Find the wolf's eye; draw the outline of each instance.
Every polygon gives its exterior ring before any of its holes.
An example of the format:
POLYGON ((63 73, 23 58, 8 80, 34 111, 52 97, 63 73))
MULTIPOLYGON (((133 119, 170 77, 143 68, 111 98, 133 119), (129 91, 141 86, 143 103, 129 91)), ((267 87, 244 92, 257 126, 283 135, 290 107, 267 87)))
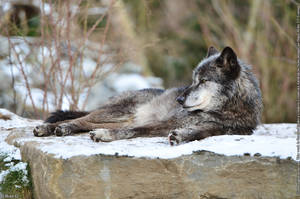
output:
POLYGON ((202 84, 206 83, 207 80, 203 79, 201 79, 200 78, 199 83, 202 84))

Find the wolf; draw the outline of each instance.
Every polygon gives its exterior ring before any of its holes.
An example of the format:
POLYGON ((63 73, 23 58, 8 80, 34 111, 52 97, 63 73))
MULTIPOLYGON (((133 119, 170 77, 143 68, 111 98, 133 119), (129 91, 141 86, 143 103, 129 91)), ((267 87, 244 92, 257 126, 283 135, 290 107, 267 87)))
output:
POLYGON ((215 47, 210 47, 205 58, 200 62, 193 72, 191 85, 179 88, 173 88, 165 90, 159 89, 146 89, 135 91, 129 91, 112 98, 105 104, 96 110, 89 112, 55 111, 45 122, 45 124, 35 127, 33 131, 35 136, 48 136, 52 135, 63 136, 84 132, 90 132, 91 139, 96 142, 108 142, 116 140, 140 137, 167 136, 171 145, 202 139, 210 136, 225 135, 250 135, 260 122, 262 109, 262 98, 258 81, 251 71, 251 67, 239 59, 234 51, 231 47, 225 47, 220 53, 215 47))

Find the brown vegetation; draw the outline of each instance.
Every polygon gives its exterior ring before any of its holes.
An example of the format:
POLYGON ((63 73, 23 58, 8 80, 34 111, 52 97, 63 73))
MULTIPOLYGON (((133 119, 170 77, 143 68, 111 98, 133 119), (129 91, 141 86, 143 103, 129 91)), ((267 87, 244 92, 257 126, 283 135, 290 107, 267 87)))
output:
MULTIPOLYGON (((35 117, 39 117, 41 111, 44 119, 49 111, 49 102, 48 93, 54 94, 54 104, 57 109, 62 109, 63 98, 66 97, 70 105, 69 109, 73 110, 84 109, 92 87, 110 72, 120 65, 122 56, 107 45, 107 37, 110 26, 111 8, 114 4, 114 0, 106 5, 101 4, 96 1, 42 1, 40 14, 37 19, 38 26, 34 26, 35 29, 29 32, 30 27, 19 26, 19 24, 31 25, 26 22, 32 20, 25 17, 17 20, 9 20, 13 17, 3 17, 0 25, 2 35, 6 36, 9 44, 9 56, 11 67, 16 67, 21 73, 32 107, 31 111, 35 113, 35 117), (42 89, 44 94, 43 103, 41 110, 36 107, 36 103, 32 95, 32 91, 33 87, 42 89), (23 44, 27 44, 30 49, 30 53, 24 54, 20 53, 19 47, 14 40, 16 38, 11 35, 18 35, 17 39, 22 40, 23 44), (95 21, 90 19, 89 9, 99 6, 107 7, 103 13, 95 13, 98 17, 95 21), (88 55, 97 65, 92 67, 87 75, 87 69, 84 60, 88 55), (44 82, 33 85, 34 77, 42 77, 44 82), (79 98, 82 93, 85 93, 85 99, 79 108, 79 98), (106 63, 110 63, 113 67, 102 70, 106 63), (29 74, 26 67, 32 67, 31 70, 36 74, 29 74), (44 10, 44 6, 49 7, 44 10), (48 13, 44 13, 46 9, 48 13), (9 29, 8 27, 14 27, 9 29)), ((15 88, 14 74, 12 73, 12 87, 15 88)), ((14 14, 14 12, 8 12, 8 16, 14 14)), ((12 5, 14 9, 17 5, 12 5)), ((22 5, 18 5, 18 8, 22 5)))
POLYGON ((182 82, 191 82, 191 71, 206 54, 206 49, 212 45, 220 49, 226 46, 232 46, 236 51, 241 59, 252 65, 253 69, 260 80, 264 103, 263 122, 296 122, 296 45, 295 41, 296 35, 296 5, 294 1, 284 0, 271 1, 251 0, 240 1, 236 0, 226 0, 222 1, 214 0, 205 1, 195 0, 184 1, 178 0, 151 1, 127 0, 127 7, 133 21, 138 40, 143 41, 148 63, 154 74, 163 77, 167 86, 174 86, 182 82))

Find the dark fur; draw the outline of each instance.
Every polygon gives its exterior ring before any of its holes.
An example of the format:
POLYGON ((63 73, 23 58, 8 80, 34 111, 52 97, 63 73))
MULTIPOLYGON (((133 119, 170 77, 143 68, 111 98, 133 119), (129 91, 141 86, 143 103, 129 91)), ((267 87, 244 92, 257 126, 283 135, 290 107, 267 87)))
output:
POLYGON ((89 112, 77 111, 66 111, 58 110, 56 111, 51 113, 51 115, 44 121, 47 123, 56 123, 61 121, 70 120, 78 118, 85 116, 89 114, 89 112))
POLYGON ((126 92, 109 100, 107 104, 90 113, 84 112, 64 112, 58 111, 45 121, 55 123, 39 126, 34 129, 35 136, 47 136, 55 134, 56 136, 68 135, 80 132, 93 131, 89 134, 94 141, 109 141, 144 136, 168 136, 170 143, 196 140, 205 138, 209 136, 229 134, 250 135, 260 122, 262 107, 262 100, 258 82, 248 66, 238 59, 234 51, 229 47, 224 48, 220 54, 215 48, 211 47, 208 51, 207 57, 195 68, 193 75, 193 82, 190 86, 182 88, 175 88, 166 90, 156 89, 148 89, 126 92))

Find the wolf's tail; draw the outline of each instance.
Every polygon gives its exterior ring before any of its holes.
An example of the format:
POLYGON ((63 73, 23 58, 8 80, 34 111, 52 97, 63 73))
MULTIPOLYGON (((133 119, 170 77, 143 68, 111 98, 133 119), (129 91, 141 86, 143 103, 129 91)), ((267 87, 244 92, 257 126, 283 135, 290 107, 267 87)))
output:
POLYGON ((74 119, 85 116, 85 115, 89 114, 89 112, 77 111, 66 111, 58 110, 56 111, 51 113, 51 116, 46 119, 45 122, 48 123, 55 123, 61 121, 74 119))

